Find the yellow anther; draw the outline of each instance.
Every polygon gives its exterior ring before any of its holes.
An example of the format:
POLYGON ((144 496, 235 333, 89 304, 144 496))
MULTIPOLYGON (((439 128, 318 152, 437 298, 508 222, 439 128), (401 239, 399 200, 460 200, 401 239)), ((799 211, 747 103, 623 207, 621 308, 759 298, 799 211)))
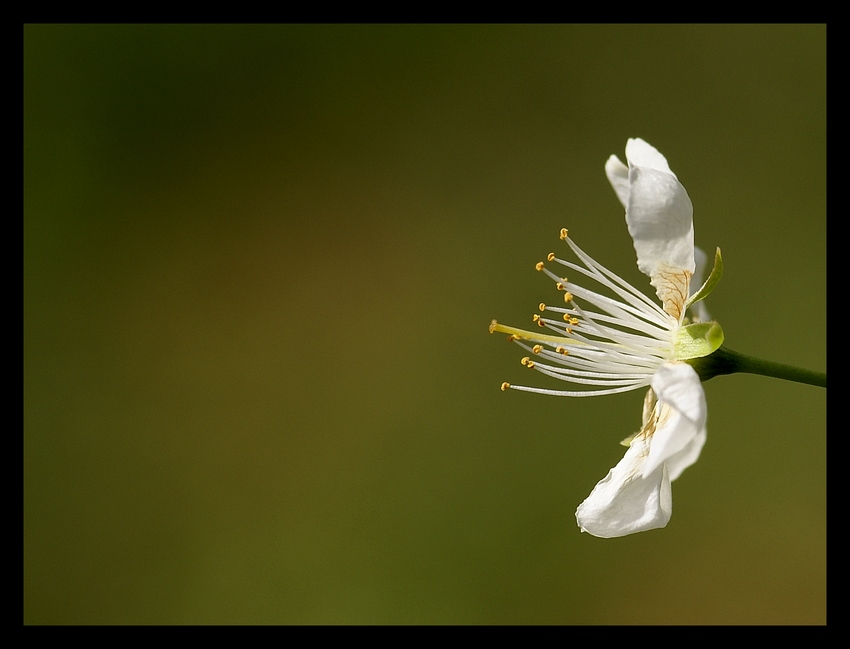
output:
POLYGON ((498 325, 497 321, 495 320, 496 319, 492 320, 489 326, 489 332, 492 333, 494 332, 498 325))
POLYGON ((568 314, 564 314, 563 318, 566 322, 571 323, 571 316, 568 314))
POLYGON ((564 298, 565 302, 570 302, 572 301, 574 296, 568 291, 564 294, 564 298))
POLYGON ((540 352, 543 348, 541 345, 537 344, 538 345, 533 346, 532 350, 534 354, 539 354, 540 352))
POLYGON ((501 385, 501 389, 502 391, 506 391, 510 386, 511 385, 507 382, 503 382, 501 385))
POLYGON ((535 267, 537 271, 542 271, 544 267, 544 263, 542 262, 537 262, 537 265, 536 263, 535 267))
POLYGON ((533 368, 534 366, 534 362, 529 359, 531 358, 527 357, 523 357, 521 360, 521 364, 529 368, 533 368))
POLYGON ((575 317, 571 317, 569 320, 569 323, 573 325, 577 325, 579 323, 579 319, 575 317))
POLYGON ((546 304, 541 302, 538 306, 539 310, 542 312, 546 310, 546 304))
POLYGON ((568 350, 562 347, 557 347, 555 350, 556 352, 561 354, 563 355, 567 355, 569 354, 568 350))
POLYGON ((518 339, 517 338, 514 334, 510 334, 507 339, 509 343, 510 342, 513 342, 518 339))
POLYGON ((563 283, 559 282, 557 283, 556 284, 556 289, 559 290, 565 290, 565 287, 563 283))
POLYGON ((550 262, 555 260, 555 254, 554 252, 550 252, 547 256, 547 260, 550 261, 550 262))
POLYGON ((540 316, 537 314, 533 314, 532 318, 533 322, 537 322, 540 320, 540 316))
POLYGON ((567 228, 562 228, 560 231, 560 239, 565 240, 566 240, 568 236, 568 232, 567 228))

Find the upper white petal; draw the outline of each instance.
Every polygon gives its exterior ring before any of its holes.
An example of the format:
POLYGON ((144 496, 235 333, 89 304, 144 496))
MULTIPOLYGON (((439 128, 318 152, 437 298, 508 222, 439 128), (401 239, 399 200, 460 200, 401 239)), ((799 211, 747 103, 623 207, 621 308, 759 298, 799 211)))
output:
POLYGON ((678 319, 681 315, 682 307, 688 296, 690 278, 695 268, 693 239, 692 205, 686 191, 670 168, 665 157, 641 138, 628 139, 626 147, 627 167, 615 155, 609 158, 605 166, 606 174, 619 199, 625 208, 627 225, 635 247, 639 269, 649 277, 667 312, 678 319))
POLYGON ((708 264, 708 255, 700 248, 695 245, 694 250, 695 268, 692 276, 689 294, 692 295, 701 288, 704 280, 708 264))
POLYGON ((627 166, 621 162, 617 156, 611 155, 606 162, 605 167, 606 174, 618 198, 625 209, 628 207, 629 195, 629 170, 627 166))
POLYGON ((665 157, 655 148, 640 138, 630 138, 627 142, 625 150, 627 159, 630 164, 665 172, 675 177, 665 157))
POLYGON ((629 200, 626 209, 626 222, 635 247, 640 270, 652 278, 663 268, 672 267, 693 273, 695 266, 693 249, 694 245, 692 216, 693 212, 692 204, 684 188, 673 174, 648 167, 643 167, 629 161, 629 200))
MULTIPOLYGON (((708 259, 706 253, 700 248, 695 246, 694 250, 695 264, 695 270, 691 278, 690 283, 689 297, 701 288, 707 271, 708 259)), ((694 322, 708 322, 711 318, 709 313, 705 304, 705 300, 701 300, 690 307, 691 316, 694 322)))
POLYGON ((589 496, 576 510, 576 519, 581 530, 601 538, 612 538, 666 526, 672 513, 672 496, 668 468, 666 464, 661 465, 649 475, 644 475, 643 470, 649 449, 649 439, 639 435, 632 442, 624 457, 595 487, 589 496))
POLYGON ((648 458, 643 468, 644 475, 649 475, 665 462, 672 461, 675 457, 675 477, 696 460, 705 441, 705 437, 707 410, 704 391, 697 373, 691 366, 682 361, 662 364, 653 375, 651 386, 657 398, 655 431, 652 435, 648 458))

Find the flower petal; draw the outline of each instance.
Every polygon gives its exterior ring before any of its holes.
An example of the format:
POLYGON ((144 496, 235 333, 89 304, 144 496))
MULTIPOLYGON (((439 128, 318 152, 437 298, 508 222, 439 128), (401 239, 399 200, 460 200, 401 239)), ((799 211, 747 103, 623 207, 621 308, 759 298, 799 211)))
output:
POLYGON ((605 172, 618 198, 625 209, 628 209, 629 193, 629 170, 627 166, 621 162, 616 155, 611 155, 605 165, 605 172))
POLYGON ((695 269, 691 279, 691 284, 689 294, 692 295, 698 291, 702 286, 707 268, 708 259, 706 254, 702 249, 695 245, 694 249, 695 269))
POLYGON ((688 445, 679 452, 668 458, 666 462, 671 482, 678 478, 684 470, 696 462, 706 441, 707 435, 706 428, 703 428, 693 439, 688 445))
POLYGON ((688 363, 672 362, 661 365, 653 376, 651 386, 658 400, 648 426, 655 430, 645 430, 651 439, 648 457, 643 469, 643 475, 648 476, 660 466, 676 457, 675 476, 679 476, 684 469, 696 460, 705 441, 706 406, 705 395, 697 372, 688 363), (702 442, 695 441, 702 435, 702 442))
POLYGON ((677 318, 681 317, 682 306, 687 299, 690 280, 695 268, 692 205, 685 189, 670 169, 665 158, 658 151, 641 139, 629 139, 626 150, 629 167, 629 196, 626 208, 626 221, 637 255, 639 269, 649 277, 668 313, 677 318))
POLYGON ((630 166, 633 164, 644 167, 667 173, 676 177, 670 168, 666 158, 656 149, 641 138, 630 138, 627 142, 625 150, 626 156, 630 166))
POLYGON ((672 513, 672 496, 667 465, 663 464, 649 475, 643 475, 643 469, 649 449, 650 439, 640 435, 633 439, 624 457, 595 487, 589 496, 576 510, 577 522, 582 531, 598 537, 613 538, 666 526, 672 513))
MULTIPOLYGON (((690 281, 689 297, 698 291, 702 286, 707 267, 707 255, 703 250, 695 246, 694 251, 695 265, 695 269, 690 281)), ((711 318, 704 301, 700 301, 690 306, 691 315, 694 322, 708 322, 711 318)))

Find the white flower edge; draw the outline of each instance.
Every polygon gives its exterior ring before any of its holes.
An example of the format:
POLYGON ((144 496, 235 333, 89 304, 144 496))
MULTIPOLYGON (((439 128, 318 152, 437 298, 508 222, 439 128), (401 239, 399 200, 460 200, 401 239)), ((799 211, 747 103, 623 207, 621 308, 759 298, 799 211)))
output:
POLYGON ((613 538, 667 526, 672 512, 672 495, 670 483, 698 458, 706 439, 706 405, 704 392, 696 371, 687 363, 673 362, 662 365, 653 376, 651 393, 656 396, 646 404, 642 429, 631 441, 624 457, 593 490, 576 511, 576 520, 582 531, 601 538, 613 538))
POLYGON ((690 281, 695 269, 694 247, 693 208, 687 192, 670 169, 665 157, 653 147, 640 138, 630 138, 625 149, 628 166, 615 155, 610 156, 605 165, 606 174, 617 196, 625 208, 627 226, 633 241, 639 269, 648 276, 667 313, 677 319, 681 318, 684 304, 689 295, 690 281))

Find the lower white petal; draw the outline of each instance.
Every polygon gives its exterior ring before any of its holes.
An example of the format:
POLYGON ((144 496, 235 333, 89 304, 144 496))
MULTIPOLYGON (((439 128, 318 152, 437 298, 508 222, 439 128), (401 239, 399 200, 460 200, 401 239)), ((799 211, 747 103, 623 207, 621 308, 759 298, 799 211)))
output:
POLYGON ((634 439, 622 460, 596 486, 588 497, 576 510, 577 522, 582 531, 598 537, 611 538, 663 527, 668 523, 672 512, 672 496, 667 465, 663 464, 648 476, 643 476, 643 466, 647 458, 650 443, 645 437, 639 436, 634 439))
POLYGON ((671 482, 677 479, 684 470, 696 462, 706 441, 707 435, 706 429, 704 427, 692 440, 687 446, 677 453, 666 460, 665 464, 667 465, 670 479, 671 482))
MULTIPOLYGON (((652 377, 652 387, 657 399, 651 425, 654 429, 646 431, 651 437, 651 444, 647 460, 643 469, 645 475, 652 473, 661 465, 690 446, 698 435, 705 431, 706 413, 705 395, 698 374, 691 366, 683 362, 672 362, 661 365, 652 377)), ((702 446, 701 443, 696 450, 696 459, 702 446)))

